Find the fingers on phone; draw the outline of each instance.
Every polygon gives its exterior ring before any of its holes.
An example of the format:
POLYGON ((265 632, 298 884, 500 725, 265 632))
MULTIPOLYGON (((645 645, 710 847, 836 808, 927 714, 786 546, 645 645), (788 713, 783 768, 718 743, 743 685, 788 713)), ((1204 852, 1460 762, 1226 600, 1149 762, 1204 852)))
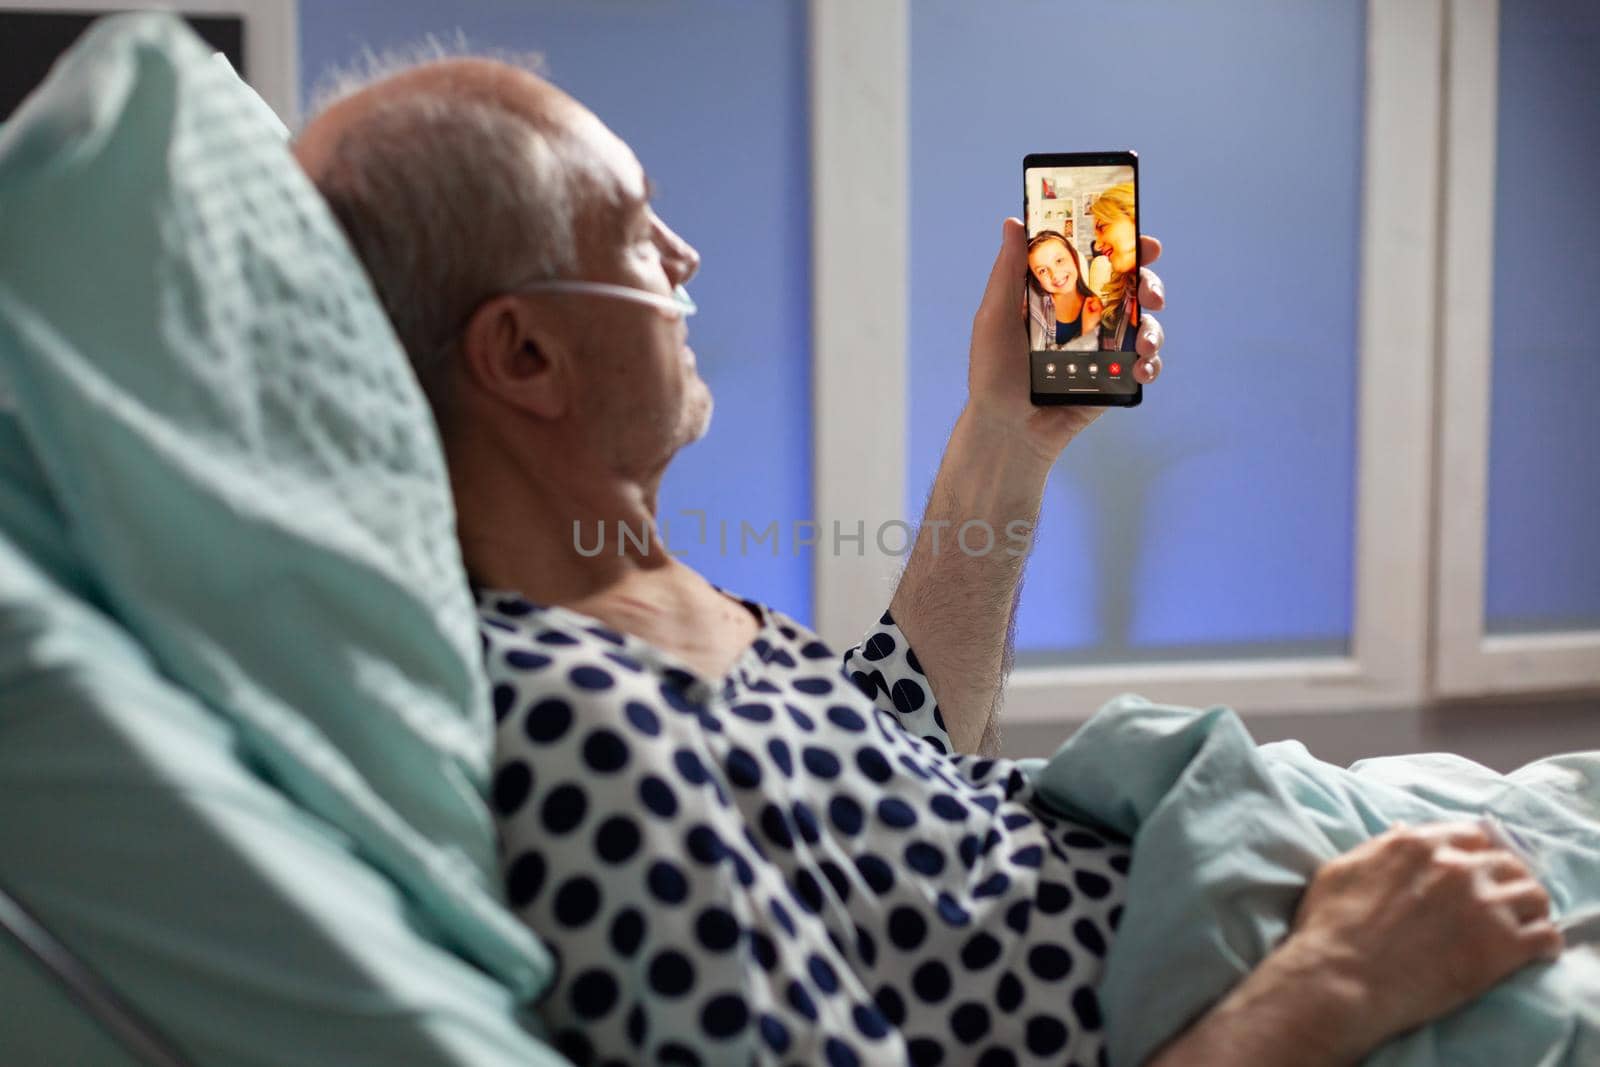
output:
POLYGON ((1158 260, 1162 252, 1162 244, 1160 240, 1150 235, 1141 235, 1140 240, 1140 262, 1144 264, 1151 264, 1158 260))
POLYGON ((1158 275, 1147 267, 1140 267, 1140 275, 1139 302, 1142 307, 1148 310, 1157 311, 1163 310, 1165 306, 1164 285, 1158 275))
POLYGON ((1149 385, 1159 376, 1162 366, 1161 357, 1157 354, 1146 359, 1142 359, 1136 364, 1134 372, 1136 380, 1145 385, 1149 385))
POLYGON ((1158 320, 1153 315, 1143 315, 1139 324, 1136 348, 1138 355, 1146 361, 1158 356, 1164 340, 1164 332, 1158 320))
POLYGON ((1013 217, 1004 220, 1002 226, 1002 242, 988 282, 980 313, 986 307, 993 308, 988 313, 992 318, 1003 306, 1003 299, 1008 293, 1026 300, 1025 290, 1026 260, 1025 242, 1021 241, 1021 222, 1013 217))

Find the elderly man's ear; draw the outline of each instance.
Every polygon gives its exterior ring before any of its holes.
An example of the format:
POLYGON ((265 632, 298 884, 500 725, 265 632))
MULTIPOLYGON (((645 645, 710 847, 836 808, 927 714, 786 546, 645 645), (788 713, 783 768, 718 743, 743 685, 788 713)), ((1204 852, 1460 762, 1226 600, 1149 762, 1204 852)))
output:
POLYGON ((488 300, 473 313, 463 334, 461 347, 462 369, 474 385, 503 401, 542 418, 558 418, 568 410, 574 383, 566 349, 544 323, 539 322, 523 301, 509 295, 488 300))

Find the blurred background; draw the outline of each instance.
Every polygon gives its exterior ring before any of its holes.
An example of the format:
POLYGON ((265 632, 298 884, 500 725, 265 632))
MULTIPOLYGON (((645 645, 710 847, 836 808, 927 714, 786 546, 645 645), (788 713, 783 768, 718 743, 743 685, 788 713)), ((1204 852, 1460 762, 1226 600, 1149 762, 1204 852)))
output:
MULTIPOLYGON (((210 0, 193 5, 198 26, 294 126, 332 70, 427 39, 542 56, 544 72, 628 140, 660 188, 657 211, 702 252, 692 343, 718 403, 710 435, 679 457, 663 492, 670 541, 713 581, 775 605, 848 644, 889 601, 904 533, 873 536, 888 520, 915 523, 965 392, 967 334, 1006 216, 1021 213, 1020 158, 1029 152, 1134 148, 1140 155, 1142 229, 1164 241, 1166 371, 1138 409, 1108 413, 1060 460, 1047 492, 1021 601, 1005 745, 1010 754, 1047 754, 1108 695, 1131 689, 1168 702, 1237 705, 1260 740, 1299 738, 1325 760, 1444 748, 1505 768, 1547 752, 1600 747, 1600 239, 1600 7, 1587 0, 1234 0, 1101 3, 1055 0, 210 0), (829 537, 834 521, 850 534, 863 521, 866 551, 829 537), (814 548, 796 524, 818 524, 814 548)), ((140 3, 0 0, 0 118, 96 12, 140 3)))

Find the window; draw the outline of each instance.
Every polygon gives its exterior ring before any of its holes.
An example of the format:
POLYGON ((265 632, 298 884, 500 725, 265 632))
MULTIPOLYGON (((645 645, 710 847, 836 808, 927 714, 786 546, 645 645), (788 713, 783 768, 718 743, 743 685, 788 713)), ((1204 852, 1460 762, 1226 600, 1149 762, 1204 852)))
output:
POLYGON ((34 87, 57 56, 71 45, 93 19, 107 13, 146 10, 172 10, 183 16, 208 44, 227 55, 232 64, 289 126, 297 117, 296 0, 208 0, 204 3, 166 2, 162 0, 0 0, 0 121, 4 121, 14 106, 34 87))
POLYGON ((1457 0, 1451 7, 1442 317, 1437 688, 1448 695, 1591 687, 1600 681, 1600 455, 1595 438, 1600 397, 1600 312, 1593 299, 1600 277, 1594 251, 1600 236, 1590 179, 1600 159, 1600 80, 1591 57, 1600 43, 1600 12, 1576 0, 1541 0, 1502 6, 1491 0, 1457 0))
MULTIPOLYGON (((1434 4, 1206 5, 1161 4, 1124 12, 1152 85, 1117 86, 1120 117, 1086 105, 1075 127, 1057 116, 1107 83, 1093 31, 1075 9, 1029 3, 852 5, 821 0, 814 6, 815 69, 835 77, 815 80, 817 495, 861 506, 898 493, 900 517, 914 519, 963 392, 968 322, 995 249, 997 217, 1018 211, 1016 170, 1026 150, 1141 148, 1146 227, 1170 241, 1162 270, 1173 288, 1170 373, 1138 412, 1110 412, 1057 468, 1028 577, 1008 713, 1014 720, 1079 718, 1121 690, 1193 704, 1225 702, 1246 710, 1343 709, 1418 704, 1454 690, 1429 668, 1450 615, 1436 590, 1458 588, 1442 531, 1451 508, 1460 422, 1440 415, 1460 407, 1434 371, 1441 351, 1458 360, 1447 321, 1455 290, 1440 264, 1460 262, 1454 214, 1440 208, 1467 194, 1483 230, 1491 197, 1465 189, 1456 123, 1479 102, 1454 51, 1446 84, 1447 25, 1489 7, 1488 0, 1434 4), (1006 80, 1031 41, 1059 42, 1063 74, 1040 106, 1006 80), (852 358, 875 385, 871 407, 838 387, 852 358), (1236 311, 1241 280, 1265 299, 1248 314, 1236 311), (822 336, 830 319, 852 322, 854 340, 822 336), (863 468, 846 462, 888 437, 863 468)), ((818 557, 818 624, 836 641, 858 631, 866 603, 882 603, 899 559, 865 563, 818 557)), ((1573 662, 1568 684, 1600 684, 1593 659, 1573 662)), ((1592 420, 1573 438, 1594 453, 1592 420)), ((1584 527, 1562 532, 1586 544, 1584 527)))

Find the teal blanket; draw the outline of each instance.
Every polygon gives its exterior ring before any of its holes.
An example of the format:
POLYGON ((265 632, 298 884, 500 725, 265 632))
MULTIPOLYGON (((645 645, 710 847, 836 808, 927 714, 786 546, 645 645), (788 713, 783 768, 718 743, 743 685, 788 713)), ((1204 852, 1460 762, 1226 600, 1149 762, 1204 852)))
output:
MULTIPOLYGON (((1558 917, 1600 905, 1600 752, 1551 757, 1504 776, 1461 757, 1432 755, 1367 760, 1346 769, 1318 761, 1295 741, 1257 746, 1232 710, 1167 707, 1126 696, 1106 706, 1050 759, 1025 762, 1043 797, 1065 814, 1112 828, 1135 842, 1128 899, 1101 989, 1113 1067, 1139 1064, 1250 971, 1286 934, 1301 892, 1319 864, 1402 822, 1413 824, 1493 813, 1533 844, 1558 917)), ((1557 962, 1525 968, 1474 1003, 1380 1048, 1366 1062, 1383 1067, 1504 1067, 1600 1064, 1600 948, 1571 946, 1557 962)))

